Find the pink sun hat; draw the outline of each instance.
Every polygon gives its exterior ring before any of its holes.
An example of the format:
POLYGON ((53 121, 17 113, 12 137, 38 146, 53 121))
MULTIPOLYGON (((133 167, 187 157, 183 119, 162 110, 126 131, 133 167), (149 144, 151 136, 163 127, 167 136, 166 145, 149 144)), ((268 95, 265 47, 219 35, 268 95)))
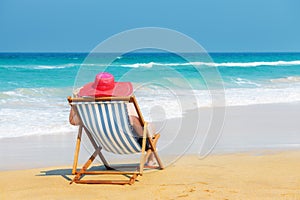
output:
POLYGON ((133 92, 133 87, 131 83, 129 82, 116 82, 114 81, 114 77, 112 74, 105 72, 101 72, 96 75, 94 82, 91 82, 83 86, 80 90, 78 94, 79 96, 84 97, 82 96, 99 97, 120 96, 130 96, 133 92))

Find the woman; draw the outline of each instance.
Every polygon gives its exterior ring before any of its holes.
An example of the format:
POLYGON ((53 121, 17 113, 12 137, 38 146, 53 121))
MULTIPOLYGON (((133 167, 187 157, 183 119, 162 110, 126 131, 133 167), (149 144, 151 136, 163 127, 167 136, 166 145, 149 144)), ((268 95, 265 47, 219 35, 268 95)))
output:
MULTIPOLYGON (((112 74, 105 72, 101 72, 96 75, 94 82, 91 82, 85 85, 81 88, 75 92, 74 97, 107 97, 116 96, 114 97, 121 96, 131 96, 133 92, 133 88, 131 82, 115 82, 112 74)), ((142 147, 143 127, 141 124, 137 113, 134 107, 133 103, 129 103, 127 106, 128 113, 130 121, 135 133, 138 137, 138 142, 142 147)), ((79 125, 80 121, 73 110, 71 109, 69 117, 69 120, 72 125, 79 125)), ((154 165, 155 161, 153 153, 151 153, 145 165, 154 165)), ((146 150, 150 149, 149 148, 148 139, 147 141, 146 150)))

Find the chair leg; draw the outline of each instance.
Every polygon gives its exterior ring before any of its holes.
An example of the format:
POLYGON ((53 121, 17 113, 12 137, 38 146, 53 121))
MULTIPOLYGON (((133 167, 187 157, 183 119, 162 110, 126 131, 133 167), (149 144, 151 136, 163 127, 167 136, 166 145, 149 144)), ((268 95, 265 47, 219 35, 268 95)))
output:
POLYGON ((76 172, 78 162, 78 158, 80 149, 80 146, 82 134, 82 126, 79 126, 77 139, 76 144, 75 152, 74 154, 74 158, 72 172, 73 176, 76 172))
POLYGON ((133 174, 129 181, 129 184, 132 185, 135 181, 138 175, 139 174, 133 174))
POLYGON ((89 167, 95 159, 98 154, 101 153, 101 148, 97 148, 90 158, 88 160, 84 165, 79 172, 76 173, 76 175, 70 183, 71 185, 74 181, 75 183, 86 184, 122 184, 120 185, 128 184, 132 185, 133 184, 140 173, 136 172, 131 172, 107 171, 109 172, 103 171, 87 171, 89 167), (88 174, 93 175, 100 174, 98 175, 105 174, 126 175, 131 174, 133 175, 128 179, 130 180, 81 180, 82 176, 85 175, 90 175, 88 174))
MULTIPOLYGON (((107 170, 115 170, 114 168, 110 167, 104 156, 101 151, 101 147, 97 145, 91 134, 84 126, 80 126, 78 132, 78 133, 74 158, 72 173, 75 176, 70 183, 71 185, 74 181, 75 183, 88 184, 133 184, 140 173, 134 173, 128 172, 132 174, 133 175, 129 177, 129 180, 81 180, 81 179, 84 175, 93 174, 106 174, 96 171, 87 171, 90 166, 97 156, 101 157, 100 158, 107 170), (89 138, 95 149, 94 153, 93 153, 87 161, 79 171, 77 171, 78 160, 81 142, 82 134, 82 129, 84 128, 86 133, 89 138)), ((129 173, 123 172, 117 172, 116 170, 115 174, 123 175, 127 175, 129 173)), ((115 172, 108 172, 108 174, 113 173, 115 172)))
MULTIPOLYGON (((156 149, 156 145, 158 140, 160 136, 159 134, 155 134, 152 138, 148 138, 148 140, 152 140, 152 141, 154 148, 155 149, 156 149)), ((149 151, 148 149, 145 157, 146 162, 148 160, 151 153, 152 153, 152 149, 150 147, 149 151)))
MULTIPOLYGON (((160 136, 160 134, 155 134, 153 138, 148 137, 149 139, 150 149, 151 147, 150 152, 151 154, 151 151, 154 155, 158 163, 160 169, 164 169, 163 163, 162 162, 157 152, 156 145, 158 140, 160 136)), ((147 153, 148 155, 148 152, 147 153)))
POLYGON ((98 154, 101 149, 99 148, 97 148, 88 160, 84 165, 79 172, 76 173, 76 175, 70 183, 71 185, 74 181, 75 182, 79 181, 83 173, 84 174, 87 170, 88 168, 94 160, 98 154))
MULTIPOLYGON (((137 173, 136 173, 132 175, 129 180, 78 180, 74 181, 75 183, 80 184, 114 184, 123 185, 127 184, 131 185, 134 184, 139 174, 137 173)), ((124 175, 127 173, 121 174, 121 173, 118 175, 124 175)))

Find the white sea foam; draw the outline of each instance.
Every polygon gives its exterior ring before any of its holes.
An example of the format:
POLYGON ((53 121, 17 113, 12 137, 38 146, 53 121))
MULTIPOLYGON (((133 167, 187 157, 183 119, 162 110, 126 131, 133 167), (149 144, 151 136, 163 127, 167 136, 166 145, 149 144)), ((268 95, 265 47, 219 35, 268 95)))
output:
POLYGON ((0 138, 25 136, 28 135, 41 135, 68 132, 73 131, 72 127, 68 126, 68 116, 69 110, 65 96, 68 90, 69 90, 71 94, 72 88, 20 88, 13 90, 0 92, 0 138))
POLYGON ((121 66, 126 67, 130 67, 134 68, 143 67, 150 68, 154 66, 152 65, 161 65, 160 63, 150 62, 148 63, 141 63, 127 64, 121 64, 121 66))
POLYGON ((229 106, 247 105, 262 104, 285 103, 287 103, 300 102, 300 87, 293 87, 291 88, 287 87, 283 87, 281 88, 246 88, 248 89, 242 88, 237 88, 227 89, 225 90, 226 100, 226 105, 229 106))
POLYGON ((18 137, 22 136, 35 135, 42 135, 64 133, 73 132, 74 128, 68 125, 68 110, 62 107, 58 108, 51 106, 49 107, 45 105, 43 109, 39 108, 34 109, 33 107, 27 108, 17 106, 14 108, 10 108, 0 109, 0 114, 1 118, 0 123, 0 127, 1 131, 0 138, 18 137))
POLYGON ((75 67, 81 65, 77 63, 67 63, 69 64, 52 65, 0 65, 0 70, 1 68, 8 69, 57 69, 70 68, 75 67))
POLYGON ((222 66, 223 67, 250 67, 267 66, 285 66, 300 65, 300 60, 297 60, 293 61, 272 61, 268 62, 264 61, 260 62, 233 62, 215 63, 199 63, 199 65, 205 65, 218 67, 222 66))
POLYGON ((80 67, 85 67, 102 66, 107 66, 107 64, 99 63, 100 64, 92 63, 68 63, 66 64, 61 64, 45 65, 39 64, 41 65, 30 64, 32 65, 0 65, 0 70, 1 68, 6 69, 34 69, 41 70, 46 69, 44 70, 55 69, 61 69, 77 67, 82 66, 80 67))
POLYGON ((218 106, 242 106, 262 104, 291 103, 300 102, 300 86, 298 87, 283 87, 277 88, 265 87, 257 88, 259 87, 251 88, 234 88, 226 89, 223 91, 212 91, 213 93, 207 90, 181 91, 169 91, 156 89, 150 90, 144 90, 146 93, 141 93, 137 92, 137 96, 143 110, 146 114, 145 118, 148 120, 156 120, 156 118, 162 118, 160 113, 158 117, 150 111, 155 108, 167 118, 173 118, 180 117, 188 111, 196 108, 218 106), (155 96, 156 101, 152 101, 154 96, 155 96), (212 99, 212 95, 214 95, 214 99, 212 99))
MULTIPOLYGON (((241 106, 263 104, 290 103, 300 102, 300 87, 296 88, 238 88, 226 89, 224 90, 225 98, 225 102, 220 103, 226 106, 241 106)), ((176 117, 180 116, 180 111, 185 111, 199 107, 205 107, 218 106, 217 104, 213 105, 212 101, 212 97, 210 92, 206 90, 198 90, 193 93, 180 98, 180 102, 171 98, 166 98, 162 100, 159 100, 159 104, 162 108, 166 108, 170 114, 166 116, 169 118, 176 117), (195 95, 192 97, 197 99, 197 104, 191 100, 191 95, 195 95), (175 111, 173 108, 177 108, 177 115, 175 111), (190 105, 185 104, 190 102, 190 105), (181 107, 184 105, 184 108, 181 107)), ((142 101, 149 102, 154 99, 150 98, 142 101)), ((159 90, 157 93, 159 94, 159 90)))
POLYGON ((240 77, 236 78, 231 78, 231 81, 240 86, 252 86, 259 87, 262 85, 260 84, 259 84, 250 80, 243 78, 239 78, 240 77))
POLYGON ((156 62, 142 63, 125 64, 121 64, 121 66, 126 67, 131 67, 135 68, 142 67, 147 67, 147 68, 155 66, 191 66, 189 65, 200 66, 219 67, 249 67, 268 66, 289 66, 300 65, 300 60, 296 60, 292 61, 276 61, 264 62, 266 61, 260 62, 224 62, 220 63, 210 62, 187 62, 181 63, 183 62, 173 63, 160 63, 156 62))
POLYGON ((78 64, 72 63, 68 63, 70 64, 55 65, 34 65, 30 67, 33 69, 57 69, 70 68, 78 66, 78 64))
MULTIPOLYGON (((20 88, 10 91, 0 92, 0 138, 15 137, 30 135, 56 134, 70 132, 76 132, 75 128, 69 125, 68 121, 69 107, 66 98, 72 92, 72 88, 20 88)), ((143 114, 146 120, 151 121, 159 121, 172 118, 181 117, 189 110, 204 107, 209 107, 213 106, 210 92, 207 90, 196 90, 192 91, 180 90, 169 90, 153 87, 147 89, 143 88, 139 91, 136 91, 136 95, 143 114)), ((272 88, 267 86, 258 88, 233 88, 224 90, 225 98, 224 106, 242 106, 258 104, 283 103, 291 103, 300 102, 300 86, 288 87, 282 87, 272 88)))
MULTIPOLYGON (((193 66, 222 67, 248 67, 271 66, 291 66, 300 65, 300 60, 296 60, 292 61, 272 61, 268 62, 264 61, 260 62, 224 62, 220 63, 212 62, 203 62, 199 61, 191 62, 185 62, 163 63, 158 62, 136 63, 128 64, 116 63, 112 63, 112 65, 119 65, 123 67, 136 68, 142 67, 146 68, 150 68, 154 66, 170 66, 168 67, 177 66, 193 66)), ((45 69, 49 70, 50 69, 60 69, 76 67, 92 67, 96 66, 103 67, 108 66, 109 63, 66 63, 68 64, 48 65, 0 65, 0 68, 4 68, 6 69, 13 68, 34 69, 38 69, 40 70, 45 69)), ((118 57, 117 59, 121 59, 121 56, 120 58, 118 57)))

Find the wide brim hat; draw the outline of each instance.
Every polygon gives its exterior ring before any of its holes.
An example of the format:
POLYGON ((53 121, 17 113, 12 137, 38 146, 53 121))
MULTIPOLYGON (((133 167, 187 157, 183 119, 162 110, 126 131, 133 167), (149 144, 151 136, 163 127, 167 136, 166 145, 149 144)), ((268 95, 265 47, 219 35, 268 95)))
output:
POLYGON ((101 72, 96 75, 94 82, 92 82, 88 83, 81 88, 78 94, 78 96, 85 97, 83 96, 96 97, 109 97, 114 96, 112 97, 128 96, 132 95, 133 91, 133 87, 131 83, 132 82, 116 82, 114 81, 114 77, 112 74, 105 72, 101 72))

